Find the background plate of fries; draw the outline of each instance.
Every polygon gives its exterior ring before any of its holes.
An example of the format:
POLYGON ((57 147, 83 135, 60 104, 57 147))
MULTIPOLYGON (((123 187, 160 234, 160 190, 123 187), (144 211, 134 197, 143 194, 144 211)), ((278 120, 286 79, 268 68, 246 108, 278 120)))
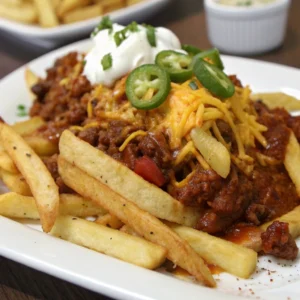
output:
MULTIPOLYGON (((300 299, 300 259, 290 263, 265 256, 259 258, 255 273, 248 279, 238 278, 227 273, 213 275, 219 287, 209 290, 182 273, 166 273, 164 267, 152 272, 146 269, 157 269, 165 258, 166 254, 163 247, 147 242, 141 242, 139 236, 127 236, 131 228, 120 231, 112 229, 121 227, 120 222, 102 208, 86 202, 81 196, 59 194, 59 216, 50 234, 43 233, 39 220, 41 216, 44 230, 48 232, 52 220, 51 215, 43 216, 39 215, 32 194, 39 182, 33 181, 32 170, 26 159, 34 159, 38 156, 49 155, 57 150, 50 147, 47 143, 32 138, 29 133, 39 126, 42 121, 36 117, 27 122, 10 127, 0 124, 0 138, 9 154, 14 157, 8 150, 10 144, 18 145, 17 149, 23 157, 16 159, 17 166, 26 176, 22 177, 11 162, 3 149, 0 149, 0 163, 2 167, 1 175, 6 184, 22 196, 11 193, 0 196, 0 214, 10 216, 13 220, 0 216, 0 255, 92 290, 119 299, 155 299, 159 300, 172 299, 221 299, 228 300, 249 297, 255 299, 300 299), (96 222, 88 222, 80 218, 92 215, 99 215, 96 222), (26 144, 13 133, 12 129, 25 139, 26 144), (119 259, 95 252, 97 251, 107 253, 119 259), (138 246, 140 255, 132 255, 138 246), (110 240, 103 245, 100 241, 104 239, 110 240), (26 145, 30 145, 35 152, 31 152, 26 145), (58 236, 73 243, 56 238, 58 236), (64 214, 69 214, 76 217, 69 217, 64 214), (80 232, 86 232, 85 238, 80 232), (84 245, 85 249, 75 244, 84 245), (110 228, 104 227, 108 223, 110 228), (103 228, 99 229, 99 223, 103 228)), ((249 84, 255 92, 260 93, 259 97, 267 100, 282 98, 281 92, 288 94, 280 104, 287 107, 292 112, 299 110, 299 101, 291 96, 299 96, 299 85, 300 71, 292 68, 247 59, 224 56, 223 59, 228 73, 237 74, 244 84, 249 84)), ((44 76, 46 68, 50 67, 55 59, 71 51, 86 52, 91 46, 90 41, 81 41, 52 52, 37 59, 7 76, 0 83, 0 91, 2 98, 0 105, 0 115, 9 124, 25 120, 27 116, 20 116, 20 106, 25 113, 33 102, 26 83, 34 82, 36 76, 44 76)), ((89 173, 77 170, 70 162, 72 149, 79 149, 81 144, 69 133, 62 138, 65 147, 61 149, 62 160, 59 164, 64 171, 65 180, 72 180, 76 176, 82 176, 76 182, 90 182, 89 173)), ((242 251, 231 247, 226 257, 218 254, 219 263, 229 267, 232 274, 239 274, 244 278, 248 267, 250 274, 254 268, 250 261, 256 260, 246 248, 242 251), (239 251, 240 257, 233 255, 234 251, 239 251)), ((33 195, 40 200, 38 205, 55 210, 55 203, 47 202, 49 191, 37 187, 41 194, 33 195)), ((210 251, 206 255, 216 259, 215 253, 222 253, 221 244, 210 239, 210 251)), ((179 235, 187 235, 193 240, 193 232, 186 231, 184 226, 168 225, 179 235)), ((42 167, 36 159, 34 171, 43 173, 42 167)), ((94 180, 95 186, 90 197, 98 191, 99 182, 94 180)), ((116 198, 121 203, 129 205, 125 200, 116 198)), ((41 177, 40 181, 46 182, 50 179, 41 177)), ((1 191, 6 192, 5 188, 1 185, 1 191)), ((51 182, 44 185, 50 188, 51 182)), ((147 225, 153 226, 150 221, 147 225)))
POLYGON ((101 20, 101 16, 109 14, 112 20, 120 23, 132 20, 140 21, 144 21, 165 6, 170 0, 0 0, 0 29, 19 35, 23 39, 39 39, 58 42, 72 39, 88 35, 101 20))

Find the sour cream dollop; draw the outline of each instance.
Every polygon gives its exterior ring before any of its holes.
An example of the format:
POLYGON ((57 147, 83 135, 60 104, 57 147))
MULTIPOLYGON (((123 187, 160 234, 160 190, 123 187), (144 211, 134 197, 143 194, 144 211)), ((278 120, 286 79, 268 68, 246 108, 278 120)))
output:
POLYGON ((156 43, 156 47, 152 47, 149 42, 147 36, 147 29, 143 26, 138 25, 138 31, 134 32, 127 32, 127 38, 117 47, 114 37, 115 33, 125 28, 124 26, 117 24, 113 24, 112 30, 105 29, 97 33, 97 35, 93 37, 94 46, 84 59, 86 60, 83 73, 92 84, 103 84, 107 86, 112 86, 114 82, 134 69, 144 64, 154 63, 156 55, 161 51, 166 50, 177 50, 181 49, 181 44, 176 35, 167 28, 159 27, 155 29, 156 43), (104 71, 101 62, 103 57, 108 54, 110 54, 112 59, 112 67, 104 71))

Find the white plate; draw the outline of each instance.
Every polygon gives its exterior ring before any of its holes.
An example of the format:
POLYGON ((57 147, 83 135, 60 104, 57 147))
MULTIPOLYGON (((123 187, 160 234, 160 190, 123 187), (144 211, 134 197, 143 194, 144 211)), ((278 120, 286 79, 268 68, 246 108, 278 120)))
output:
MULTIPOLYGON (((225 273, 215 276, 218 283, 218 289, 210 289, 203 287, 198 284, 179 280, 158 272, 146 270, 55 238, 40 232, 40 226, 29 221, 24 225, 0 216, 0 254, 13 260, 92 290, 119 299, 158 300, 173 299, 184 300, 208 299, 215 300, 221 297, 225 300, 253 297, 253 299, 300 299, 300 261, 298 260, 292 263, 278 260, 266 256, 259 258, 257 271, 250 280, 242 280, 225 273)), ((250 84, 254 91, 275 91, 284 90, 299 95, 300 71, 296 69, 253 60, 224 56, 223 58, 227 72, 237 74, 244 84, 250 84)), ((8 122, 16 121, 16 108, 18 104, 25 104, 29 106, 30 102, 24 81, 24 66, 6 77, 0 83, 0 95, 2 95, 0 105, 0 115, 8 122)), ((72 50, 85 51, 91 47, 90 41, 82 41, 52 52, 30 63, 29 67, 41 76, 45 74, 44 69, 52 65, 54 59, 72 50)))
MULTIPOLYGON (((19 35, 23 39, 38 39, 57 42, 69 40, 75 37, 81 37, 84 35, 89 34, 102 18, 99 17, 75 23, 62 25, 51 28, 44 28, 34 25, 28 25, 9 20, 0 17, 0 29, 19 35)), ((132 6, 131 6, 114 11, 109 14, 112 20, 119 23, 128 22, 132 20, 141 21, 145 20, 157 12, 171 0, 145 0, 132 6)))

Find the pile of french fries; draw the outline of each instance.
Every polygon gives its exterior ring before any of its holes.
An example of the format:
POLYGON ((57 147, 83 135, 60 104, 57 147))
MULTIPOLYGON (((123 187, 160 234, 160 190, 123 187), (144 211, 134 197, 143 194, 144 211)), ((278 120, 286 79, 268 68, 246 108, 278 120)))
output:
POLYGON ((104 15, 116 10, 139 3, 144 0, 0 0, 0 17, 6 18, 12 20, 23 23, 32 24, 36 24, 42 27, 54 27, 59 25, 77 22, 93 18, 104 15))
MULTIPOLYGON (((260 235, 255 242, 249 241, 241 246, 200 231, 193 229, 198 217, 198 212, 186 207, 159 188, 149 183, 109 156, 76 137, 71 131, 65 130, 60 138, 58 148, 42 137, 36 134, 37 129, 45 123, 40 117, 36 117, 10 126, 0 122, 0 176, 11 192, 0 195, 0 215, 10 218, 40 220, 44 232, 68 241, 148 269, 157 269, 168 259, 187 271, 199 281, 212 288, 217 284, 206 264, 213 264, 227 272, 242 278, 249 278, 256 268, 257 254, 261 249, 260 235), (58 152, 58 171, 65 184, 74 190, 74 194, 59 194, 58 188, 42 159, 58 152)), ((300 195, 299 167, 300 163, 300 146, 292 133, 286 152, 285 165, 300 195)), ((300 206, 278 219, 289 223, 289 230, 294 238, 300 235, 300 206)), ((25 76, 27 84, 31 86, 38 78, 27 69, 25 76)), ((265 224, 260 227, 261 232, 265 231, 269 224, 265 224)))

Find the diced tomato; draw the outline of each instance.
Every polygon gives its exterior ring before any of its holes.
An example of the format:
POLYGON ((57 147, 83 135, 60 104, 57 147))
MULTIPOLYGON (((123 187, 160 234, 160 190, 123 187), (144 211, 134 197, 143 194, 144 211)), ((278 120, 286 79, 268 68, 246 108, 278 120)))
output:
POLYGON ((164 185, 165 181, 164 175, 153 160, 147 156, 143 156, 135 161, 135 165, 134 172, 142 177, 146 180, 160 187, 164 185))

